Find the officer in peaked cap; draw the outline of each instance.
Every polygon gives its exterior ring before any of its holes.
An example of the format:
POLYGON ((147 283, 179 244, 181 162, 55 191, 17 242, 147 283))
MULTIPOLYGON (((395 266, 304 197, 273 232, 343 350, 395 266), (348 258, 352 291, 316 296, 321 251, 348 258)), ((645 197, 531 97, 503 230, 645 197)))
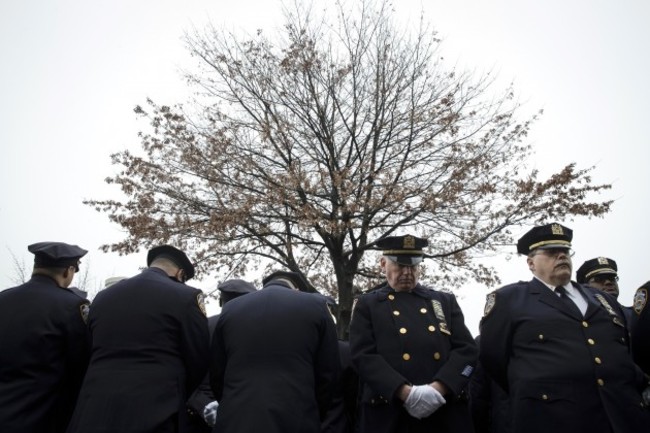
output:
POLYGON ((643 382, 630 356, 628 332, 621 307, 613 297, 595 288, 572 282, 572 230, 560 224, 554 223, 532 228, 518 240, 517 251, 526 256, 526 263, 533 276, 532 281, 523 281, 500 288, 488 295, 480 328, 480 360, 482 368, 510 395, 510 425, 512 433, 573 432, 610 433, 614 432, 629 433, 645 431, 650 422, 650 412, 630 409, 641 404, 642 399, 640 391, 643 382))
POLYGON ((75 294, 69 287, 79 267, 80 258, 88 252, 75 245, 59 242, 41 242, 27 246, 34 255, 34 266, 31 279, 24 284, 0 292, 0 339, 2 346, 0 353, 0 431, 4 433, 33 432, 64 432, 70 419, 90 354, 90 336, 86 323, 88 312, 88 301, 75 294))
MULTIPOLYGON (((615 261, 609 258, 603 257, 597 257, 583 263, 578 269, 576 273, 576 280, 578 283, 590 286, 609 294, 618 301, 620 291, 618 283, 619 278, 617 265, 615 261)), ((625 306, 619 302, 628 326, 631 326, 633 315, 633 307, 625 306)))
POLYGON ((618 279, 618 268, 616 262, 610 258, 602 257, 598 257, 586 261, 580 266, 576 272, 576 281, 581 284, 585 284, 603 291, 618 299, 619 294, 618 279))
POLYGON ((89 325, 92 333, 93 353, 69 428, 67 433, 96 433, 108 431, 187 432, 191 423, 185 405, 187 399, 202 381, 206 373, 209 354, 209 336, 202 291, 184 284, 194 276, 194 267, 184 252, 168 244, 150 249, 147 258, 148 267, 139 274, 121 281, 99 292, 94 299, 89 317, 89 325))
POLYGON ((448 432, 473 431, 464 391, 477 359, 476 344, 465 324, 462 312, 453 294, 426 288, 419 283, 419 265, 426 255, 424 249, 428 244, 427 240, 411 235, 384 237, 373 244, 383 252, 378 262, 386 279, 385 284, 359 297, 353 309, 350 331, 350 344, 351 356, 361 381, 359 432, 365 433, 423 432, 427 431, 448 432))
POLYGON ((151 266, 152 263, 157 260, 167 260, 173 263, 180 270, 179 275, 170 276, 181 282, 187 281, 191 279, 195 276, 195 267, 184 252, 170 245, 162 245, 151 249, 148 253, 147 258, 147 266, 151 266))
POLYGON ((214 431, 222 433, 257 432, 274 433, 297 432, 319 432, 320 421, 329 406, 340 367, 336 329, 322 300, 305 291, 309 286, 300 273, 280 271, 265 277, 263 288, 227 303, 223 308, 217 322, 211 347, 210 370, 211 387, 219 405, 214 431))

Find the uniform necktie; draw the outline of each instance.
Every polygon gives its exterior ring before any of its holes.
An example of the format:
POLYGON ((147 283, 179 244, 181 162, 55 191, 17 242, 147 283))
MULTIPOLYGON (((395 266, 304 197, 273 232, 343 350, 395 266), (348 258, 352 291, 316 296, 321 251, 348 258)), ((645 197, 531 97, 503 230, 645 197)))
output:
POLYGON ((575 303, 568 295, 566 290, 564 286, 559 286, 554 289, 557 294, 559 294, 560 299, 574 312, 578 313, 581 316, 583 316, 581 312, 575 303))

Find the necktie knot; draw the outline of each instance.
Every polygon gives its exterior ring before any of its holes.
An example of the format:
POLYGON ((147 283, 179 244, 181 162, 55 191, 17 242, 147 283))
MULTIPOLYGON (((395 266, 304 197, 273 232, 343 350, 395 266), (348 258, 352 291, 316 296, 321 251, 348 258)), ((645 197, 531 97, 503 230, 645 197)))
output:
POLYGON ((558 293, 559 294, 561 298, 568 298, 567 292, 564 286, 559 286, 554 289, 556 293, 558 293))

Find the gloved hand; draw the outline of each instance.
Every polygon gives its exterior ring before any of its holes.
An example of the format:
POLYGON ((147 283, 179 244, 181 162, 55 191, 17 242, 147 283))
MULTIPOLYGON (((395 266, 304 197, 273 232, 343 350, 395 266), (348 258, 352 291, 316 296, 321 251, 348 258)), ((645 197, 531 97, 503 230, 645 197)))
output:
POLYGON ((215 425, 217 417, 217 410, 219 405, 217 401, 212 401, 204 407, 202 416, 208 426, 212 427, 215 425))
POLYGON ((643 401, 646 407, 650 407, 650 386, 647 386, 642 393, 642 395, 643 401))
POLYGON ((429 385, 425 385, 413 386, 407 398, 404 403, 405 408, 410 415, 418 419, 421 419, 429 416, 433 413, 447 401, 444 398, 439 392, 429 385))

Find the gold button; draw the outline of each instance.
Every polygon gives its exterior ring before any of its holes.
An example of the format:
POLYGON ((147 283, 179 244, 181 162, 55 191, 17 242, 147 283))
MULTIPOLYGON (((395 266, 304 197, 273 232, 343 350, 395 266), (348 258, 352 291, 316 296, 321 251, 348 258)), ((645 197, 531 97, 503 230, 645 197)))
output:
POLYGON ((396 316, 399 316, 400 314, 400 312, 396 310, 394 312, 393 310, 393 314, 396 316))
POLYGON ((426 314, 427 313, 427 309, 425 308, 421 308, 420 311, 422 314, 426 314))
POLYGON ((428 330, 431 332, 435 332, 436 329, 435 326, 431 325, 429 327, 428 325, 428 330))
POLYGON ((403 360, 407 361, 410 360, 411 356, 410 358, 410 354, 406 353, 404 353, 403 356, 403 360))
POLYGON ((399 332, 402 334, 406 334, 407 333, 407 329, 405 328, 400 328, 399 332))
POLYGON ((591 345, 595 345, 595 341, 592 339, 590 338, 586 341, 591 345))
POLYGON ((595 359, 594 359, 597 364, 601 364, 602 362, 600 358, 599 357, 595 357, 595 359))
POLYGON ((395 298, 396 297, 392 294, 391 293, 388 297, 389 300, 394 300, 395 298))
POLYGON ((586 321, 583 321, 582 324, 582 326, 586 328, 590 326, 589 325, 586 321))
POLYGON ((543 334, 539 334, 538 337, 539 340, 543 340, 544 339, 544 335, 543 334))
POLYGON ((597 382, 599 386, 604 386, 604 380, 600 379, 598 379, 597 382))
POLYGON ((548 396, 545 394, 543 394, 542 397, 543 400, 548 400, 548 396))
POLYGON ((435 360, 439 360, 441 357, 440 353, 439 352, 435 352, 434 354, 434 358, 435 360))

